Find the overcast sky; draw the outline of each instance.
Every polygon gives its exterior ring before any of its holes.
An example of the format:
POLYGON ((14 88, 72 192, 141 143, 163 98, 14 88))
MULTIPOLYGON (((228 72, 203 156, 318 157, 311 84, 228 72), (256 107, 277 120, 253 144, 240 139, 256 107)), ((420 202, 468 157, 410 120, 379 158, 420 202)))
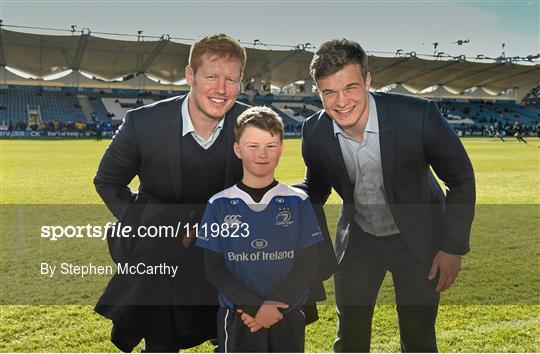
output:
POLYGON ((501 55, 501 44, 506 43, 506 56, 525 56, 539 53, 539 1, 334 1, 99 1, 50 1, 0 0, 0 17, 5 25, 14 25, 69 29, 75 24, 79 30, 87 26, 92 32, 108 32, 136 34, 139 29, 148 35, 168 34, 172 37, 197 38, 210 33, 225 32, 244 42, 252 42, 255 38, 265 43, 292 45, 309 42, 317 46, 329 38, 343 37, 359 41, 367 51, 394 52, 398 49, 433 54, 433 42, 440 42, 438 49, 452 55, 464 54, 468 56, 484 55, 494 57, 501 55), (470 39, 470 43, 459 46, 453 42, 462 39, 470 39))

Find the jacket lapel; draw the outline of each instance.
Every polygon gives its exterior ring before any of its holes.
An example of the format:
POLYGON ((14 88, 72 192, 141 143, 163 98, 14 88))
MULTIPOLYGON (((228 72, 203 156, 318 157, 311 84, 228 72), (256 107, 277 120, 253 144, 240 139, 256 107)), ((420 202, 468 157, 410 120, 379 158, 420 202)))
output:
POLYGON ((225 144, 226 152, 225 170, 224 179, 224 189, 228 188, 242 179, 242 168, 241 161, 236 156, 233 151, 234 137, 234 124, 239 114, 240 114, 237 108, 237 103, 225 116, 225 120, 222 132, 225 144))
POLYGON ((384 103, 384 96, 380 94, 372 93, 376 103, 379 127, 380 132, 379 137, 382 171, 385 190, 389 203, 392 204, 394 199, 393 182, 394 167, 395 147, 395 125, 388 109, 388 105, 384 103))
POLYGON ((178 201, 181 199, 182 191, 181 177, 182 173, 181 168, 181 143, 180 143, 182 127, 182 117, 181 110, 182 104, 187 95, 185 95, 175 100, 175 104, 171 104, 164 113, 166 116, 164 133, 170 171, 175 193, 175 200, 178 201))
POLYGON ((326 160, 330 165, 330 169, 333 181, 338 181, 342 188, 343 198, 345 203, 350 203, 354 200, 353 193, 353 187, 349 180, 344 159, 339 140, 334 133, 334 129, 332 119, 327 114, 323 113, 320 117, 320 122, 323 126, 322 132, 329 132, 325 135, 327 142, 323 146, 326 150, 328 155, 326 160))

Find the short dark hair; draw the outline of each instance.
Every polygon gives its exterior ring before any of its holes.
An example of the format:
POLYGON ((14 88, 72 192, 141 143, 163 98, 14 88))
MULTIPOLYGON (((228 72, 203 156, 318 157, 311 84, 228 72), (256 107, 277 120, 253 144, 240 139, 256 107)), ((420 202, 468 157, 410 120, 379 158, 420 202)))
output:
POLYGON ((201 64, 201 58, 204 54, 215 55, 221 58, 229 59, 230 58, 237 58, 241 63, 241 71, 243 71, 246 63, 246 52, 243 46, 235 39, 223 33, 219 33, 202 38, 191 46, 189 60, 189 64, 195 73, 201 64))
POLYGON ((368 56, 359 43, 345 39, 334 39, 325 42, 322 44, 314 55, 310 65, 310 73, 312 77, 316 82, 320 79, 336 73, 344 68, 345 65, 353 63, 360 64, 363 78, 365 81, 368 70, 368 56))
POLYGON ((279 136, 281 141, 283 141, 284 131, 284 126, 282 120, 277 113, 272 110, 271 108, 263 106, 257 106, 248 109, 241 114, 237 119, 234 128, 235 143, 236 141, 238 143, 246 127, 252 126, 268 132, 272 134, 272 137, 275 134, 279 136))

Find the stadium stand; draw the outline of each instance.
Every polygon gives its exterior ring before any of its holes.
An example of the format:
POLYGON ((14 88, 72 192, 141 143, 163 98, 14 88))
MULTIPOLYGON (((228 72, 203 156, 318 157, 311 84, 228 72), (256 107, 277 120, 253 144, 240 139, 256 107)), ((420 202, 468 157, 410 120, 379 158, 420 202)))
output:
POLYGON ((107 110, 101 98, 99 98, 95 96, 89 96, 88 98, 91 105, 95 113, 93 116, 93 120, 104 121, 108 121, 111 119, 112 115, 107 110))
POLYGON ((287 131, 295 131, 299 128, 298 127, 302 125, 302 121, 297 120, 291 117, 288 113, 283 111, 279 108, 274 105, 269 106, 281 117, 285 127, 286 132, 287 131))
POLYGON ((522 102, 527 107, 535 109, 540 110, 540 85, 532 89, 525 97, 522 102))
MULTIPOLYGON (((34 123, 39 125, 37 129, 55 129, 57 122, 61 128, 72 127, 79 131, 74 125, 78 123, 97 123, 105 124, 119 122, 128 110, 171 96, 166 92, 149 92, 133 90, 127 90, 116 92, 98 92, 77 95, 71 91, 60 88, 9 86, 0 90, 0 123, 9 124, 18 130, 31 129, 34 123), (39 119, 29 119, 31 112, 38 112, 39 119)), ((521 105, 509 100, 475 100, 441 99, 436 101, 443 114, 457 130, 463 130, 464 134, 480 133, 485 134, 496 121, 508 130, 517 121, 524 126, 526 132, 540 123, 540 110, 538 106, 538 88, 534 88, 527 99, 527 105, 521 105)), ((320 100, 316 97, 264 95, 256 97, 254 102, 250 102, 248 95, 241 94, 238 99, 246 103, 267 105, 276 111, 283 119, 287 132, 294 135, 300 132, 303 121, 321 108, 320 100)), ((176 92, 175 95, 186 92, 176 92)))
POLYGON ((129 98, 100 98, 107 112, 111 115, 117 119, 122 119, 128 110, 152 103, 154 101, 153 99, 129 98))
POLYGON ((274 102, 273 106, 277 108, 289 116, 289 117, 298 122, 302 122, 306 118, 316 113, 321 109, 311 105, 309 109, 305 103, 291 102, 274 102))
POLYGON ((280 116, 290 124, 295 124, 293 125, 301 124, 306 117, 307 116, 300 116, 292 109, 285 103, 281 102, 274 102, 272 105, 273 109, 280 114, 280 116))
POLYGON ((497 121, 502 123, 518 121, 522 124, 529 125, 537 124, 540 119, 540 111, 533 108, 519 105, 512 101, 488 101, 482 100, 460 101, 442 100, 437 102, 442 112, 448 118, 471 119, 477 125, 491 125, 497 121))
POLYGON ((28 111, 29 107, 38 107, 41 115, 41 119, 45 122, 52 121, 66 122, 71 121, 86 121, 82 108, 77 97, 72 94, 55 91, 42 90, 38 88, 27 88, 23 90, 19 89, 8 89, 5 93, 1 95, 7 101, 0 103, 6 110, 0 110, 0 120, 28 121, 28 111))

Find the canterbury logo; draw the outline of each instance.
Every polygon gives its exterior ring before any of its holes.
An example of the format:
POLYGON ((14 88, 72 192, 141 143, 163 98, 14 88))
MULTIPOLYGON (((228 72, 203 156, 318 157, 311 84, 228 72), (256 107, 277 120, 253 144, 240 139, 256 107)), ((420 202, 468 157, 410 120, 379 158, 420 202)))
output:
POLYGON ((256 249, 262 249, 267 247, 268 246, 268 242, 266 240, 262 239, 257 239, 253 241, 252 240, 251 246, 256 249))
POLYGON ((237 225, 241 224, 241 219, 240 221, 241 215, 226 215, 224 218, 224 223, 230 226, 232 225, 239 224, 237 225))

